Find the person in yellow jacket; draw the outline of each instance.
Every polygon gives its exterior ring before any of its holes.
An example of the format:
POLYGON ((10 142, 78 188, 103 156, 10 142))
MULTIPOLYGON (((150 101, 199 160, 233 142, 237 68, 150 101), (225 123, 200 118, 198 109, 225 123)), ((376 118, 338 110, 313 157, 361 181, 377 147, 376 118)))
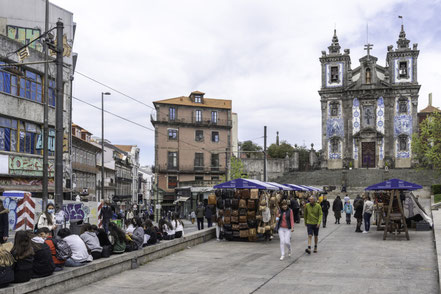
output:
POLYGON ((322 210, 321 205, 316 203, 316 198, 312 196, 309 199, 309 203, 305 207, 304 212, 304 216, 305 226, 307 227, 308 239, 308 248, 304 250, 309 254, 311 253, 311 249, 312 237, 314 234, 314 253, 317 253, 318 238, 319 228, 322 221, 322 217, 323 213, 322 210))

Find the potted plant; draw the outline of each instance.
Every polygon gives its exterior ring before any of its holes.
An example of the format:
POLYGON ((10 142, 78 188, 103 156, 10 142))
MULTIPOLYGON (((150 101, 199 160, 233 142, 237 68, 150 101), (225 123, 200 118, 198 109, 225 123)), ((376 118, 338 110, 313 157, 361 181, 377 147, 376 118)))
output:
POLYGON ((351 160, 349 163, 349 170, 352 170, 353 165, 351 160))

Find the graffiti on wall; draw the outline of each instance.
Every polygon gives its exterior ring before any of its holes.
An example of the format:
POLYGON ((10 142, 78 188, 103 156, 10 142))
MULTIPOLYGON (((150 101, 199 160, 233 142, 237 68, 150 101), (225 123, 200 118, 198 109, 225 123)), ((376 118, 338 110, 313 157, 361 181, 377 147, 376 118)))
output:
MULTIPOLYGON (((24 44, 28 44, 29 43, 40 36, 41 32, 41 30, 40 29, 32 28, 27 28, 15 26, 7 25, 7 34, 10 39, 13 39, 20 42, 24 44)), ((39 51, 42 52, 43 48, 41 43, 37 41, 31 44, 30 47, 39 51)))
MULTIPOLYGON (((43 168, 43 162, 42 158, 35 158, 20 156, 9 156, 9 174, 14 175, 42 176, 43 168)), ((49 177, 54 177, 54 161, 49 159, 48 165, 49 177)))
POLYGON ((75 220, 73 221, 84 220, 88 218, 89 218, 90 212, 90 208, 82 203, 71 203, 63 205, 63 209, 65 212, 69 221, 75 220))
POLYGON ((18 201, 15 199, 8 197, 4 200, 3 204, 5 208, 9 210, 8 218, 9 224, 9 228, 10 230, 14 230, 17 222, 17 213, 18 201))

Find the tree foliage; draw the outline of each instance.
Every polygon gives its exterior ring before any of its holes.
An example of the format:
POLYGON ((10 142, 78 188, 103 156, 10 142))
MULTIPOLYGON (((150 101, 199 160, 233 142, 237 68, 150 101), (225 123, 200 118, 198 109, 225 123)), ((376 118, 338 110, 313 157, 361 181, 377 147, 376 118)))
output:
POLYGON ((285 158, 287 153, 290 158, 294 152, 294 148, 288 142, 284 141, 282 141, 280 145, 273 144, 269 146, 268 151, 268 155, 272 157, 273 158, 285 158))
POLYGON ((246 140, 248 141, 240 142, 239 145, 241 153, 247 154, 246 155, 246 157, 249 158, 253 157, 254 158, 263 156, 262 155, 262 154, 258 152, 262 151, 262 147, 256 144, 250 140, 246 140))
MULTIPOLYGON (((237 158, 234 156, 232 156, 230 160, 230 178, 231 180, 241 178, 247 178, 247 176, 244 170, 244 166, 242 162, 239 158, 237 158)), ((222 175, 221 179, 222 183, 226 181, 226 177, 222 175)))
POLYGON ((420 130, 419 134, 414 134, 412 141, 412 150, 418 160, 421 167, 428 168, 432 168, 441 171, 441 113, 433 113, 419 125, 420 130))

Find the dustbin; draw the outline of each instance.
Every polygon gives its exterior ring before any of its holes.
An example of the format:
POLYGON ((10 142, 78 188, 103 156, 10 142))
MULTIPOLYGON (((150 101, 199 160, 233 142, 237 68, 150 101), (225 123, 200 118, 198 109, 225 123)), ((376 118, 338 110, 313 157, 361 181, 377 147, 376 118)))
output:
POLYGON ((72 234, 75 234, 80 235, 83 224, 83 220, 71 220, 70 223, 70 230, 72 234))

